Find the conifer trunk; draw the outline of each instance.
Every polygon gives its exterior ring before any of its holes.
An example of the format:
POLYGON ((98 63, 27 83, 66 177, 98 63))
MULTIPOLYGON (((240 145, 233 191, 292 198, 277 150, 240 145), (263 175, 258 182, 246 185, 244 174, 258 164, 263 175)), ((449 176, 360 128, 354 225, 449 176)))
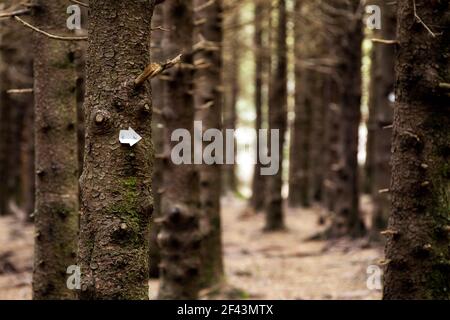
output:
MULTIPOLYGON (((376 44, 374 48, 374 58, 372 62, 375 67, 371 87, 373 91, 371 93, 374 97, 372 106, 371 106, 373 118, 369 120, 373 128, 370 132, 372 133, 373 152, 374 150, 371 178, 372 189, 370 190, 374 201, 374 212, 372 220, 372 227, 371 232, 373 237, 378 238, 379 232, 385 229, 390 209, 390 200, 389 193, 380 193, 381 190, 388 189, 390 184, 390 169, 392 130, 393 115, 394 105, 392 100, 394 92, 395 72, 394 68, 395 58, 395 46, 380 44, 376 44)), ((382 28, 380 31, 380 38, 391 40, 396 38, 396 5, 387 3, 380 1, 382 8, 382 28)))
POLYGON ((266 180, 261 174, 261 162, 259 158, 259 149, 260 141, 258 131, 263 128, 264 118, 264 82, 264 76, 269 66, 267 62, 267 56, 270 55, 270 49, 265 46, 264 40, 268 33, 267 27, 264 22, 266 18, 270 19, 269 14, 271 11, 265 3, 258 1, 255 5, 254 17, 255 25, 254 43, 255 49, 255 94, 254 98, 256 118, 255 119, 255 129, 257 134, 256 139, 256 163, 254 167, 252 186, 252 196, 250 200, 251 207, 257 212, 259 212, 264 209, 265 201, 265 193, 261 190, 265 190, 266 180))
MULTIPOLYGON (((161 202, 162 194, 164 190, 163 186, 164 166, 164 136, 165 130, 163 120, 160 111, 164 110, 164 99, 163 94, 164 82, 158 77, 151 80, 152 92, 154 92, 152 97, 154 109, 159 111, 153 113, 152 126, 152 135, 155 152, 155 159, 153 177, 153 184, 154 210, 152 222, 161 217, 161 202)), ((152 56, 152 61, 163 62, 165 57, 162 46, 164 32, 158 28, 164 26, 163 9, 162 5, 155 6, 152 22, 151 48, 152 56)), ((159 277, 160 249, 157 242, 157 236, 161 227, 158 224, 152 223, 150 230, 149 259, 149 273, 151 278, 155 278, 159 277)))
MULTIPOLYGON (((72 299, 77 294, 66 287, 66 271, 69 266, 76 264, 79 216, 78 211, 79 206, 78 183, 77 108, 75 89, 77 76, 74 61, 74 43, 54 40, 34 32, 34 76, 36 168, 35 239, 35 249, 33 283, 33 299, 72 299)), ((33 24, 39 28, 54 34, 68 34, 65 12, 68 4, 63 0, 48 2, 38 1, 39 8, 33 11, 33 24)))
POLYGON ((450 5, 449 1, 401 0, 398 4, 398 27, 397 31, 398 49, 396 61, 396 102, 394 116, 392 169, 391 189, 392 207, 388 230, 388 240, 386 250, 386 271, 384 277, 384 299, 431 299, 446 300, 450 299, 449 247, 450 193, 450 98, 449 94, 450 72, 450 22, 449 17, 450 5), (414 2, 416 6, 416 12, 423 22, 414 17, 414 2))
MULTIPOLYGON (((160 283, 159 299, 196 299, 198 296, 201 267, 201 241, 198 174, 193 164, 175 165, 170 158, 164 162, 164 169, 162 203, 161 229, 158 237, 158 241, 161 248, 160 283)), ((162 114, 165 121, 164 147, 167 157, 178 142, 171 140, 172 133, 176 130, 185 130, 193 137, 193 124, 195 112, 192 91, 193 69, 183 66, 192 65, 192 41, 193 23, 192 0, 166 0, 163 8, 165 27, 172 31, 165 33, 162 43, 165 55, 172 56, 183 53, 183 65, 175 67, 167 72, 163 88, 164 108, 162 114)))
POLYGON ((85 124, 86 136, 84 169, 80 179, 81 191, 81 220, 79 260, 81 268, 81 289, 80 298, 85 299, 148 299, 148 274, 149 222, 153 207, 151 184, 153 164, 153 153, 151 131, 152 107, 149 82, 137 87, 133 81, 139 76, 149 63, 151 21, 155 1, 131 0, 127 1, 97 0, 90 3, 89 31, 86 76, 85 124), (132 146, 119 143, 119 132, 132 127, 143 139, 132 146))
MULTIPOLYGON (((202 122, 204 132, 210 128, 222 130, 222 83, 221 79, 222 65, 222 41, 223 36, 222 25, 223 13, 221 0, 217 0, 211 3, 207 0, 194 0, 194 19, 196 27, 194 29, 194 42, 195 88, 194 103, 197 110, 195 119, 202 122)), ((208 286, 221 282, 223 277, 222 237, 221 232, 221 208, 220 204, 221 186, 221 165, 217 164, 209 165, 205 164, 199 167, 200 193, 202 225, 205 236, 203 248, 202 267, 202 286, 208 286)))
POLYGON ((285 140, 284 136, 287 128, 287 44, 286 40, 287 32, 287 23, 286 0, 278 0, 277 40, 275 69, 272 74, 269 97, 269 130, 279 130, 278 157, 275 161, 279 160, 279 171, 274 175, 267 177, 268 185, 266 196, 267 200, 266 207, 266 216, 265 231, 271 231, 280 230, 284 228, 284 216, 282 190, 283 182, 282 171, 283 173, 283 155, 285 140))
POLYGON ((334 124, 339 127, 337 135, 337 144, 334 152, 337 157, 331 159, 334 163, 330 166, 332 173, 331 186, 333 190, 333 220, 328 235, 332 237, 350 236, 355 237, 363 235, 365 228, 359 210, 359 200, 358 163, 358 140, 361 117, 361 92, 362 86, 361 71, 363 31, 359 0, 352 0, 345 3, 339 0, 328 0, 323 9, 331 21, 336 32, 332 34, 332 50, 333 57, 336 61, 334 66, 333 105, 335 117, 330 120, 339 122, 334 124))

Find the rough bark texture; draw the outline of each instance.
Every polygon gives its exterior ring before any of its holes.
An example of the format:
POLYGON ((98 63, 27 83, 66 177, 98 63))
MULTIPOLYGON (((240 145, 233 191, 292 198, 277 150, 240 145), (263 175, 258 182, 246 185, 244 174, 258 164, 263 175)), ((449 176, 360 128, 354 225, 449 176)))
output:
MULTIPOLYGON (((302 70, 300 62, 303 58, 307 58, 309 47, 313 39, 308 35, 311 35, 301 19, 295 19, 294 31, 295 43, 294 47, 295 67, 295 106, 294 110, 295 116, 292 127, 291 134, 289 177, 289 191, 288 204, 292 207, 308 207, 311 203, 311 170, 312 164, 310 163, 311 157, 310 153, 311 149, 312 113, 312 103, 314 91, 312 91, 314 85, 313 78, 313 71, 305 69, 302 70)), ((294 13, 300 17, 302 12, 302 1, 298 0, 295 3, 294 13)))
POLYGON ((361 101, 361 68, 363 31, 359 0, 352 0, 345 3, 335 0, 329 0, 323 8, 332 23, 328 27, 336 31, 332 36, 332 46, 331 51, 336 62, 334 79, 336 83, 334 84, 335 94, 334 101, 337 113, 339 124, 337 152, 337 157, 331 167, 334 179, 332 181, 335 194, 333 209, 334 216, 329 232, 330 237, 350 236, 354 237, 362 235, 364 231, 364 227, 359 210, 358 160, 357 162, 359 126, 361 119, 360 105, 361 101))
POLYGON ((75 63, 77 71, 76 89, 77 103, 77 109, 78 125, 77 129, 78 135, 78 161, 79 173, 81 174, 83 168, 84 154, 85 139, 84 116, 84 107, 85 87, 86 83, 85 72, 86 59, 85 61, 86 54, 86 50, 87 44, 84 42, 78 42, 77 45, 75 59, 75 63))
POLYGON ((149 222, 153 207, 151 184, 153 164, 153 153, 151 133, 151 121, 152 109, 149 83, 136 87, 133 80, 145 69, 149 62, 151 20, 155 1, 131 0, 127 1, 97 0, 90 3, 89 37, 87 58, 86 81, 85 119, 86 141, 83 173, 80 179, 82 207, 79 259, 81 270, 81 299, 148 299, 148 276, 149 222), (132 147, 119 143, 119 131, 130 128, 134 129, 143 139, 132 147))
POLYGON ((277 4, 278 13, 277 26, 277 41, 275 61, 275 69, 272 74, 269 97, 269 130, 279 130, 279 142, 278 146, 279 162, 279 170, 277 174, 268 177, 268 183, 267 194, 265 231, 276 231, 284 228, 283 205, 282 189, 283 183, 282 173, 283 171, 283 155, 285 140, 284 136, 287 128, 287 44, 286 40, 287 32, 287 21, 286 0, 279 0, 277 4))
POLYGON ((387 266, 384 278, 384 299, 450 299, 450 252, 449 248, 450 194, 450 101, 449 90, 442 83, 450 83, 450 22, 449 18, 450 6, 449 1, 434 1, 416 0, 416 11, 423 23, 414 18, 414 10, 413 1, 401 0, 398 4, 398 21, 397 38, 399 42, 396 63, 396 91, 397 101, 394 114, 394 125, 391 187, 392 209, 389 221, 389 235, 386 251, 386 262, 387 266))
MULTIPOLYGON (((369 121, 371 139, 373 146, 371 181, 371 192, 374 203, 374 209, 371 232, 373 238, 378 238, 380 231, 386 228, 390 208, 390 199, 388 193, 380 193, 380 190, 388 189, 390 184, 390 169, 392 128, 388 127, 392 125, 393 117, 393 104, 391 95, 394 93, 395 71, 394 73, 395 51, 395 46, 380 44, 375 44, 373 58, 372 62, 374 66, 371 77, 371 90, 370 95, 372 96, 370 108, 372 117, 369 121)), ((379 33, 381 38, 391 40, 396 38, 396 8, 395 4, 390 4, 380 0, 380 4, 383 13, 382 18, 382 28, 379 33)))
MULTIPOLYGON (((213 4, 206 0, 194 0, 194 8, 202 8, 199 10, 195 10, 194 19, 196 23, 194 39, 195 46, 194 63, 196 68, 195 77, 195 106, 197 110, 196 119, 202 122, 204 131, 212 128, 222 130, 222 85, 221 81, 222 57, 221 47, 222 43, 222 0, 216 0, 213 4), (208 108, 204 107, 209 104, 208 108)), ((201 212, 202 218, 202 227, 205 237, 203 247, 201 285, 208 286, 221 282, 223 275, 223 265, 221 231, 221 209, 220 205, 221 185, 221 169, 219 164, 199 166, 201 212)))
MULTIPOLYGON (((76 293, 66 287, 66 271, 69 266, 76 264, 78 225, 78 178, 77 125, 77 110, 75 90, 76 82, 76 71, 74 61, 74 48, 72 43, 52 40, 38 33, 34 33, 34 76, 35 120, 36 176, 35 241, 35 248, 33 282, 33 299, 68 299, 75 298, 76 293)), ((55 34, 67 34, 65 14, 67 3, 63 0, 48 2, 38 1, 39 7, 33 11, 33 22, 37 27, 55 34)))
MULTIPOLYGON (((201 237, 200 222, 198 174, 193 164, 176 165, 168 158, 165 164, 162 204, 162 222, 158 240, 161 248, 160 283, 159 299, 196 299, 200 288, 201 237)), ((165 153, 168 157, 173 147, 179 143, 171 140, 171 134, 178 129, 186 129, 193 137, 193 124, 195 112, 192 91, 193 69, 184 66, 192 65, 192 42, 193 22, 192 1, 180 0, 166 0, 164 7, 164 26, 172 31, 164 33, 163 46, 165 55, 172 56, 183 53, 183 65, 172 69, 167 73, 164 85, 164 103, 163 116, 165 120, 165 135, 164 139, 165 153)))
MULTIPOLYGON (((154 165, 153 178, 154 210, 152 220, 153 222, 161 216, 161 200, 163 188, 164 162, 163 154, 164 148, 164 127, 162 118, 160 112, 154 112, 152 122, 152 137, 156 156, 154 165)), ((171 57, 165 57, 162 46, 162 40, 165 32, 157 28, 164 25, 162 4, 155 7, 152 23, 153 30, 151 37, 151 44, 152 60, 158 62, 163 62, 165 58, 171 57)), ((159 275, 160 249, 157 243, 157 237, 160 228, 158 224, 152 223, 150 230, 149 259, 149 274, 151 278, 157 278, 159 275)), ((153 102, 154 110, 162 111, 164 108, 163 86, 163 81, 158 77, 151 80, 153 96, 153 102)))

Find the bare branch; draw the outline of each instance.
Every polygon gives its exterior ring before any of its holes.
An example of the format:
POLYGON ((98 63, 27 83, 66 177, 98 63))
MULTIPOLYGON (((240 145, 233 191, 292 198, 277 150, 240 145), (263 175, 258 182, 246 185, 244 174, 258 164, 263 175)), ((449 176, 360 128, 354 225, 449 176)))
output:
POLYGON ((209 109, 215 105, 215 102, 214 101, 210 101, 208 102, 203 105, 196 108, 196 109, 200 111, 201 110, 205 110, 209 109))
POLYGON ((398 44, 398 41, 396 40, 390 40, 374 38, 370 40, 374 43, 386 44, 390 45, 394 44, 398 44))
POLYGON ((9 12, 0 12, 0 18, 5 18, 14 17, 20 15, 25 15, 30 13, 30 9, 20 9, 18 10, 17 10, 9 12))
POLYGON ((169 60, 163 64, 153 63, 149 64, 145 69, 134 81, 135 86, 141 86, 147 79, 151 79, 157 76, 166 70, 172 67, 181 62, 181 58, 182 56, 181 54, 176 57, 170 60, 169 60))
POLYGON ((70 41, 84 41, 88 39, 87 37, 70 37, 54 35, 40 29, 30 24, 17 16, 14 16, 15 19, 27 27, 50 38, 55 40, 70 41))
POLYGON ((414 16, 417 21, 422 24, 427 31, 435 38, 436 36, 436 34, 429 28, 418 14, 417 12, 416 1, 417 0, 413 0, 414 16))
POLYGON ((439 83, 439 87, 442 89, 446 89, 450 90, 450 83, 439 83))
POLYGON ((89 8, 89 5, 80 1, 76 0, 69 0, 72 2, 79 5, 84 7, 89 8))
POLYGON ((33 93, 33 89, 31 88, 27 88, 25 89, 13 89, 7 90, 7 93, 10 94, 22 94, 33 93))
POLYGON ((216 0, 211 0, 207 2, 195 8, 194 7, 194 12, 198 12, 203 10, 214 4, 215 4, 216 0))
POLYGON ((169 32, 172 30, 162 27, 163 26, 159 26, 151 28, 152 31, 156 31, 157 30, 162 31, 169 32))

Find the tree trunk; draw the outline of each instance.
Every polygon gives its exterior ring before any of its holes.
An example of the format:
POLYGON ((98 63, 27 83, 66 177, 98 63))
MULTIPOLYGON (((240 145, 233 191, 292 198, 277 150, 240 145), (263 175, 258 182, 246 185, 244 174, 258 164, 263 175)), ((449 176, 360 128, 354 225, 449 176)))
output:
POLYGON ((400 0, 398 4, 398 50, 396 62, 396 95, 397 99, 394 115, 392 170, 391 189, 392 209, 389 221, 388 240, 386 250, 386 262, 387 266, 384 278, 384 299, 427 299, 446 300, 450 299, 449 247, 450 189, 449 161, 450 157, 450 98, 449 93, 450 71, 450 23, 449 16, 450 4, 446 2, 418 0, 414 1, 400 0), (415 10, 420 19, 414 17, 415 10))
MULTIPOLYGON (((312 127, 310 137, 310 184, 311 200, 320 203, 323 201, 323 183, 326 171, 324 153, 325 155, 328 146, 325 142, 326 106, 327 102, 324 90, 325 83, 323 74, 319 72, 315 72, 310 76, 312 77, 311 96, 312 114, 311 118, 312 127)), ((323 54, 323 46, 315 52, 322 56, 323 54)))
MULTIPOLYGON (((152 222, 161 217, 161 201, 163 189, 164 163, 163 153, 164 151, 164 130, 163 120, 159 112, 154 112, 152 123, 152 133, 153 143, 156 155, 155 159, 153 177, 153 188, 154 208, 152 222)), ((152 24, 153 29, 151 39, 152 60, 162 62, 165 57, 163 52, 162 43, 164 32, 157 28, 164 25, 162 4, 155 7, 152 24)), ((152 223, 150 230, 149 259, 149 274, 151 278, 157 278, 159 275, 159 264, 161 260, 160 253, 160 249, 157 242, 157 238, 160 228, 158 224, 152 223)), ((163 93, 164 87, 163 80, 154 77, 151 82, 153 97, 153 102, 154 110, 160 111, 164 110, 164 98, 163 93)))
MULTIPOLYGON (((200 288, 199 284, 201 253, 200 247, 201 239, 200 224, 198 175, 193 164, 176 165, 169 159, 165 162, 164 181, 164 191, 162 199, 162 224, 158 239, 161 249, 160 288, 159 299, 196 299, 200 288)), ((165 120, 166 133, 164 138, 165 154, 170 155, 171 151, 178 143, 171 140, 172 133, 176 130, 184 129, 193 137, 194 105, 192 94, 193 69, 180 66, 174 68, 167 73, 167 78, 164 84, 164 107, 163 116, 165 120)), ((165 27, 172 31, 164 33, 163 46, 166 56, 175 56, 181 52, 184 53, 183 60, 184 65, 192 65, 192 36, 193 28, 192 1, 180 0, 166 0, 164 7, 164 17, 165 27)), ((193 156, 192 151, 188 156, 193 156)))
MULTIPOLYGON (((25 134, 32 133, 33 127, 31 123, 25 123, 33 112, 32 94, 11 94, 6 91, 10 89, 27 88, 32 88, 32 59, 29 53, 31 49, 31 44, 29 40, 32 32, 9 20, 1 20, 0 38, 0 133, 1 137, 0 142, 0 176, 2 180, 0 187, 0 215, 11 213, 9 205, 12 201, 21 206, 26 214, 31 214, 34 209, 33 202, 29 201, 30 191, 34 191, 28 187, 35 184, 30 182, 30 174, 27 160, 34 160, 29 158, 29 149, 26 144, 25 134), (22 169, 27 170, 23 173, 22 169)), ((4 4, 8 8, 12 7, 18 1, 0 1, 0 4, 4 4)), ((34 170, 31 174, 34 176, 34 170)))
MULTIPOLYGON (((197 23, 194 33, 195 50, 194 59, 194 64, 196 68, 195 77, 195 96, 196 120, 202 121, 203 130, 205 131, 211 128, 222 130, 222 83, 221 79, 222 61, 222 0, 217 0, 211 4, 208 0, 194 0, 194 8, 202 8, 195 10, 194 19, 197 23)), ((221 225, 221 208, 220 204, 221 186, 221 169, 219 164, 205 165, 199 166, 201 212, 202 218, 202 228, 205 235, 202 262, 202 285, 206 287, 221 282, 223 275, 223 267, 221 225)))
POLYGON ((83 173, 80 179, 82 204, 79 259, 81 270, 81 299, 148 299, 148 290, 149 222, 153 207, 151 184, 154 157, 152 145, 151 130, 152 107, 149 84, 135 85, 134 81, 149 63, 151 21, 155 1, 128 0, 130 1, 97 0, 90 3, 89 36, 86 75, 85 125, 86 137, 83 173), (119 143, 119 130, 127 130, 130 126, 143 138, 135 146, 119 143))
MULTIPOLYGON (((386 228, 390 207, 389 193, 380 193, 380 190, 388 189, 390 184, 390 166, 391 150, 392 130, 390 127, 393 121, 393 102, 389 99, 393 99, 395 76, 394 66, 395 60, 395 47, 391 45, 375 44, 374 51, 374 60, 371 62, 376 66, 373 70, 372 78, 373 84, 371 84, 374 105, 369 108, 374 110, 372 114, 374 118, 369 120, 373 127, 372 133, 373 146, 374 152, 371 178, 372 182, 371 194, 374 201, 374 211, 372 219, 372 237, 378 238, 380 231, 386 228)), ((395 5, 382 2, 382 26, 380 33, 381 38, 391 40, 396 38, 396 7, 395 5)))
POLYGON ((332 213, 335 209, 337 194, 336 172, 333 170, 334 162, 338 160, 339 142, 340 118, 341 114, 340 110, 337 106, 336 101, 337 90, 335 81, 329 77, 325 80, 324 93, 326 103, 325 130, 325 142, 327 146, 327 151, 325 155, 325 164, 326 170, 323 185, 324 196, 323 197, 323 204, 326 210, 332 213))
MULTIPOLYGON (((226 68, 223 69, 223 72, 225 91, 223 117, 224 125, 224 129, 236 130, 237 120, 237 104, 240 92, 239 73, 240 75, 240 56, 241 52, 240 47, 241 45, 239 37, 240 25, 240 15, 239 8, 235 2, 227 8, 233 11, 228 14, 231 15, 227 30, 224 34, 224 46, 227 46, 223 51, 226 68)), ((227 165, 229 164, 223 166, 224 183, 223 184, 223 194, 238 192, 238 183, 236 175, 237 166, 234 164, 227 165)), ((234 137, 232 143, 235 144, 235 140, 234 137)))
POLYGON ((252 196, 250 200, 251 207, 257 212, 259 212, 264 209, 265 201, 265 194, 263 190, 265 190, 266 180, 261 174, 261 163, 259 157, 259 145, 260 143, 258 131, 263 128, 264 115, 263 111, 264 105, 264 74, 270 66, 267 62, 267 56, 270 55, 270 49, 265 46, 264 39, 268 34, 268 31, 263 22, 265 18, 271 19, 269 15, 271 11, 266 4, 259 1, 255 3, 254 19, 255 23, 254 43, 255 51, 255 111, 256 115, 255 122, 255 129, 257 134, 256 139, 256 158, 257 160, 254 169, 252 184, 252 196))
MULTIPOLYGON (((77 134, 77 110, 75 90, 77 76, 74 61, 74 43, 54 40, 34 32, 34 72, 35 82, 34 87, 35 109, 36 187, 35 232, 35 254, 33 280, 33 299, 75 299, 75 292, 68 289, 66 285, 66 271, 69 266, 76 264, 78 225, 78 179, 77 134)), ((67 8, 67 1, 59 0, 51 2, 38 1, 39 8, 33 11, 33 24, 39 28, 54 34, 67 34, 65 12, 67 8)))
MULTIPOLYGON (((28 100, 24 106, 24 114, 23 127, 21 135, 21 158, 20 162, 21 188, 21 207, 26 216, 26 221, 32 221, 34 216, 35 204, 35 150, 34 127, 34 115, 33 96, 24 98, 28 100)), ((29 87, 32 87, 32 79, 30 76, 30 82, 29 87)), ((30 70, 34 69, 31 66, 30 70)))
POLYGON ((331 27, 335 29, 332 40, 333 45, 331 49, 336 62, 335 69, 336 76, 334 85, 336 90, 335 102, 339 124, 339 141, 336 161, 331 168, 333 172, 335 192, 334 213, 332 224, 329 230, 329 237, 335 237, 347 236, 356 237, 364 234, 364 225, 359 212, 359 198, 358 165, 357 157, 358 153, 358 145, 359 127, 361 119, 361 75, 362 43, 363 37, 362 18, 359 12, 360 0, 353 0, 346 3, 336 0, 329 0, 328 5, 324 7, 324 11, 333 22, 331 27))
MULTIPOLYGON (((374 141, 376 133, 376 109, 378 105, 377 99, 379 98, 376 93, 378 85, 376 81, 380 73, 377 69, 380 67, 377 62, 377 48, 377 44, 373 44, 374 46, 371 53, 371 59, 370 78, 368 104, 368 118, 366 124, 367 128, 366 153, 366 157, 363 170, 364 174, 363 181, 363 192, 372 196, 374 187, 373 177, 374 173, 374 164, 375 150, 374 141)), ((376 37, 379 35, 379 31, 374 31, 372 36, 376 37)))
POLYGON ((286 0, 278 0, 277 43, 275 69, 272 75, 270 87, 269 108, 269 130, 279 130, 278 159, 273 159, 279 161, 279 171, 274 175, 268 177, 268 185, 266 197, 267 197, 265 231, 276 231, 284 228, 284 221, 282 189, 283 183, 282 173, 283 171, 283 155, 285 140, 285 135, 287 124, 287 44, 286 40, 287 32, 287 23, 286 0))
MULTIPOLYGON (((289 191, 288 204, 292 207, 309 207, 311 202, 311 166, 310 159, 312 122, 312 102, 314 93, 312 90, 314 85, 313 78, 313 71, 301 68, 301 63, 302 58, 307 58, 309 48, 308 45, 314 39, 309 39, 308 27, 304 26, 302 19, 295 19, 294 31, 295 43, 294 47, 295 69, 295 119, 292 126, 291 137, 289 169, 289 191)), ((300 17, 302 12, 302 1, 298 0, 295 3, 294 13, 300 17)))

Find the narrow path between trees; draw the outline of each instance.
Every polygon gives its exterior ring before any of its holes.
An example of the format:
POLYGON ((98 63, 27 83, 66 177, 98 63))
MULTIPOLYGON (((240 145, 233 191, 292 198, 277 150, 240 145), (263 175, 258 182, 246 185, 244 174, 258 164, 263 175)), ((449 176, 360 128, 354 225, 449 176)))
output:
MULTIPOLYGON (((366 240, 351 241, 341 240, 337 242, 305 241, 322 229, 317 225, 318 209, 304 210, 288 210, 286 220, 287 232, 267 234, 262 232, 264 217, 245 211, 245 202, 225 199, 223 203, 224 248, 227 285, 220 290, 211 289, 202 293, 204 298, 243 299, 247 298, 260 299, 379 299, 382 294, 378 291, 371 291, 366 288, 367 267, 383 258, 382 247, 369 247, 366 240)), ((24 227, 13 217, 1 217, 0 222, 0 299, 31 299, 31 285, 33 242, 33 226, 24 227)), ((155 297, 158 284, 154 279, 150 284, 150 296, 155 297)))

